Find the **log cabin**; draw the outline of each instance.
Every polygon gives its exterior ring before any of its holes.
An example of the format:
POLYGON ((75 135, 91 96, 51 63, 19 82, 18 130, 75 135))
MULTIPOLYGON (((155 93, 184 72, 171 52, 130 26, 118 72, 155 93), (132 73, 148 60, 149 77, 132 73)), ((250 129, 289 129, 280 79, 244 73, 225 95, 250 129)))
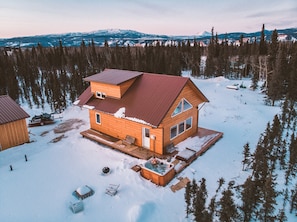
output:
POLYGON ((29 142, 29 136, 27 127, 26 120, 29 116, 18 104, 7 95, 1 95, 0 98, 0 151, 28 142, 29 142))
POLYGON ((85 78, 84 81, 88 81, 90 85, 80 96, 75 104, 89 109, 90 128, 118 139, 129 142, 161 155, 168 153, 168 147, 173 146, 191 136, 197 133, 199 116, 199 105, 209 101, 190 79, 185 77, 147 73, 135 71, 112 69, 106 69, 102 72, 85 78))

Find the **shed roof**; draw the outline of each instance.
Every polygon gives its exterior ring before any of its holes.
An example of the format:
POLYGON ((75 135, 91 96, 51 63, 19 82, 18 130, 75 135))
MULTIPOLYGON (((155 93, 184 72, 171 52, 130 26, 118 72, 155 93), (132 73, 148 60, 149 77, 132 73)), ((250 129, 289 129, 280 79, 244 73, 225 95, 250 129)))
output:
POLYGON ((93 82, 97 82, 109 84, 114 85, 118 85, 129 80, 134 78, 142 74, 142 72, 132 71, 127 70, 109 69, 105 69, 103 72, 84 78, 85 81, 93 82))
POLYGON ((29 116, 18 104, 7 95, 1 95, 0 98, 0 125, 3 124, 15 121, 22 119, 28 118, 29 116))
MULTIPOLYGON (((139 75, 133 84, 126 92, 121 99, 117 99, 108 97, 102 100, 89 96, 92 95, 90 87, 80 96, 78 105, 87 105, 100 111, 112 114, 116 113, 119 109, 125 107, 125 114, 126 118, 133 118, 134 121, 143 121, 154 126, 158 126, 161 122, 184 87, 188 83, 192 86, 194 86, 194 90, 198 93, 203 101, 208 102, 208 100, 192 82, 189 78, 177 76, 144 73, 139 75)), ((117 70, 118 74, 121 70, 117 70)))

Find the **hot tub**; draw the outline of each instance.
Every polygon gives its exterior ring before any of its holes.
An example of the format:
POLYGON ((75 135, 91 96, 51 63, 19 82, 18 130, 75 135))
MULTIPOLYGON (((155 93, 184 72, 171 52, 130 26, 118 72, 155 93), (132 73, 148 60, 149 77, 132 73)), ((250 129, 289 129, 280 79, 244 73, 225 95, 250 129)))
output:
POLYGON ((175 175, 174 165, 163 160, 161 160, 157 158, 151 158, 141 166, 141 175, 145 178, 152 181, 154 183, 161 186, 165 186, 167 184, 172 180, 175 175))

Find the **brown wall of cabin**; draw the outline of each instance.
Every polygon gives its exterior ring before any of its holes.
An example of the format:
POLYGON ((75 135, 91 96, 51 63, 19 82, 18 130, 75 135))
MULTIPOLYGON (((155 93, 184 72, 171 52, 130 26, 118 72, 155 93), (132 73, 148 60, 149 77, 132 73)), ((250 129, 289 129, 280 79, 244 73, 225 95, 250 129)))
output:
POLYGON ((101 92, 106 93, 106 95, 110 97, 119 98, 121 97, 120 88, 120 87, 116 85, 102 84, 104 83, 91 82, 91 92, 93 92, 95 96, 96 94, 96 92, 101 92))
POLYGON ((163 129, 158 128, 154 128, 150 126, 135 122, 127 119, 121 118, 117 118, 112 115, 96 111, 96 110, 89 110, 90 122, 90 127, 93 129, 109 135, 121 139, 125 139, 126 136, 129 135, 136 138, 135 145, 142 146, 142 128, 145 127, 150 129, 150 135, 155 135, 156 140, 150 139, 150 150, 163 155, 163 129), (96 113, 99 113, 101 118, 101 124, 96 124, 96 113))
POLYGON ((111 97, 117 98, 121 98, 123 94, 127 91, 130 86, 132 85, 136 78, 135 78, 118 85, 107 84, 95 82, 91 82, 91 93, 92 91, 95 95, 96 92, 102 92, 106 94, 106 96, 111 97))
POLYGON ((121 96, 125 95, 124 94, 134 82, 136 79, 135 77, 134 79, 132 79, 120 84, 121 96))
POLYGON ((195 94, 190 85, 187 84, 182 91, 173 104, 169 110, 169 111, 163 120, 162 123, 164 130, 164 147, 165 147, 171 143, 174 143, 175 145, 196 133, 198 129, 198 115, 199 117, 198 109, 198 105, 203 102, 199 97, 195 94), (172 140, 170 138, 170 130, 172 126, 176 125, 190 117, 192 117, 192 128, 189 129, 185 131, 172 140), (193 107, 192 108, 173 117, 171 116, 175 109, 183 98, 184 98, 189 102, 190 102, 193 107))
POLYGON ((0 125, 0 144, 2 148, 2 150, 19 145, 24 143, 29 142, 29 138, 27 126, 26 121, 27 120, 23 119, 21 120, 20 120, 0 125))

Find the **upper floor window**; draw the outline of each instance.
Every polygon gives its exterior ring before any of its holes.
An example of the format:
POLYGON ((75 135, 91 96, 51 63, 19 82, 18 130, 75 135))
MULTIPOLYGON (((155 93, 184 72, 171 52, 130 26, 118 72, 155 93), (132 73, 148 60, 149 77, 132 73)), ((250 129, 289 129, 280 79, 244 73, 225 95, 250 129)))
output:
POLYGON ((177 115, 192 108, 193 107, 187 100, 183 98, 179 103, 172 114, 172 117, 177 115))
POLYGON ((98 92, 98 90, 96 93, 96 97, 100 99, 104 99, 106 96, 106 94, 102 92, 98 92))

